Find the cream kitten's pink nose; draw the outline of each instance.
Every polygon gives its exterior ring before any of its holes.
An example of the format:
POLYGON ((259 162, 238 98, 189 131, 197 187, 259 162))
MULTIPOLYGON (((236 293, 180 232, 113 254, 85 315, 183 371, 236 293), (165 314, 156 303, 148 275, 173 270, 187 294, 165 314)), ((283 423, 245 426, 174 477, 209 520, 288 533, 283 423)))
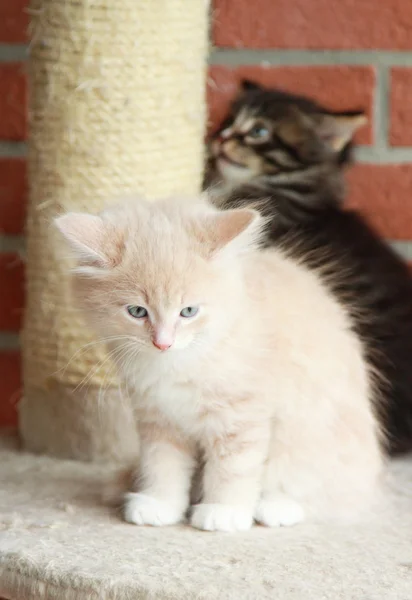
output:
POLYGON ((162 351, 166 351, 174 344, 175 338, 174 324, 169 325, 167 324, 159 324, 152 329, 151 336, 153 345, 158 349, 162 351))
POLYGON ((162 351, 166 351, 172 346, 174 339, 172 332, 167 328, 163 327, 159 327, 154 330, 152 334, 152 342, 155 347, 162 351))
POLYGON ((154 339, 152 342, 155 347, 162 351, 164 351, 170 348, 172 344, 168 342, 160 342, 154 339))

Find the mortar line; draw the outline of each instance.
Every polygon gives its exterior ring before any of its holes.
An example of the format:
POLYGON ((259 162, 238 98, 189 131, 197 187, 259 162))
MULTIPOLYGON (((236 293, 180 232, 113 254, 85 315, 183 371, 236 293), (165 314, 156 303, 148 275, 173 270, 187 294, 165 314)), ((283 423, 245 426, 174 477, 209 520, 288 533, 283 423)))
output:
MULTIPOLYGON (((393 50, 332 49, 318 50, 296 49, 247 49, 217 48, 212 46, 209 60, 210 64, 234 65, 251 65, 266 62, 270 65, 303 65, 337 65, 348 64, 361 65, 378 64, 402 66, 412 66, 412 49, 399 51, 393 50)), ((28 44, 0 44, 0 62, 26 61, 28 57, 28 44)))
POLYGON ((405 260, 409 261, 412 260, 412 241, 406 240, 388 240, 389 245, 402 256, 405 260))
MULTIPOLYGON (((373 162, 381 164, 405 163, 412 162, 412 146, 408 147, 392 147, 388 146, 384 148, 376 149, 372 146, 360 146, 356 148, 356 159, 358 162, 371 163, 373 162)), ((12 142, 0 141, 0 158, 16 158, 27 157, 27 142, 12 142)))
MULTIPOLYGON (((356 148, 356 158, 358 162, 371 163, 373 162, 381 164, 406 163, 412 162, 412 146, 408 147, 392 147, 388 146, 378 150, 371 146, 360 146, 356 148)), ((27 157, 27 142, 12 142, 0 141, 0 158, 14 158, 27 157)))
POLYGON ((27 156, 27 143, 23 141, 0 141, 0 157, 16 158, 25 157, 27 156))
POLYGON ((221 65, 234 66, 263 64, 269 66, 322 66, 353 65, 366 66, 372 64, 390 66, 412 66, 412 50, 402 51, 372 50, 338 50, 272 49, 237 49, 213 48, 208 61, 213 65, 221 65))
POLYGON ((388 143, 388 137, 390 124, 389 105, 389 71, 387 65, 377 65, 376 84, 374 99, 374 129, 375 141, 374 146, 375 150, 382 153, 387 152, 389 148, 388 143))
POLYGON ((14 235, 0 234, 0 253, 15 253, 20 254, 24 252, 25 246, 25 237, 22 235, 14 235))
POLYGON ((0 331, 0 351, 11 350, 18 350, 20 347, 20 337, 18 333, 12 333, 8 332, 0 331))
POLYGON ((0 62, 21 62, 27 60, 28 56, 28 45, 24 44, 0 44, 0 62))
POLYGON ((396 148, 388 146, 382 147, 362 146, 355 149, 355 156, 356 162, 366 164, 392 165, 399 164, 408 164, 412 163, 412 147, 400 148, 396 148))

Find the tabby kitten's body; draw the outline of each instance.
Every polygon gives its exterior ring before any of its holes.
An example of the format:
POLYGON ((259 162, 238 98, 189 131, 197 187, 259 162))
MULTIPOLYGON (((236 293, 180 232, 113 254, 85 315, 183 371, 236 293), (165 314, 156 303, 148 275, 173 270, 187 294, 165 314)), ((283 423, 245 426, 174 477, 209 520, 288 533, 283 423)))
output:
POLYGON ((412 281, 408 267, 377 235, 357 212, 344 209, 344 168, 350 159, 352 135, 365 120, 360 113, 331 113, 308 99, 273 90, 268 90, 246 81, 243 92, 233 105, 231 113, 211 141, 205 185, 210 188, 216 204, 225 208, 252 206, 270 218, 266 242, 268 246, 283 247, 287 253, 320 273, 330 289, 349 311, 353 328, 363 342, 367 359, 380 391, 379 409, 382 426, 387 433, 389 452, 394 453, 410 450, 412 446, 412 281))
POLYGON ((136 487, 126 496, 125 519, 134 524, 165 525, 182 521, 189 507, 191 482, 197 467, 203 462, 200 502, 192 508, 191 524, 199 529, 228 531, 248 529, 254 520, 268 526, 292 525, 307 517, 323 518, 352 515, 375 499, 382 463, 379 428, 374 413, 374 398, 360 340, 349 327, 348 316, 316 274, 283 255, 283 251, 263 250, 258 247, 263 218, 253 210, 219 211, 204 202, 171 200, 148 203, 136 201, 112 209, 101 215, 67 214, 56 221, 78 259, 73 279, 77 300, 88 321, 109 344, 134 405, 141 442, 139 473, 136 487))

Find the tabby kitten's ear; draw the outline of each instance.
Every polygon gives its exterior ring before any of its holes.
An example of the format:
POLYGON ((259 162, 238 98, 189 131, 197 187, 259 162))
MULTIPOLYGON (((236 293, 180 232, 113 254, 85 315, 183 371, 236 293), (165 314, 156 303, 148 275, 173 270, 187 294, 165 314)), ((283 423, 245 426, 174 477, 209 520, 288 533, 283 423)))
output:
POLYGON ((248 79, 242 79, 240 83, 240 88, 241 86, 242 91, 246 92, 247 91, 255 91, 264 89, 261 85, 248 79))
POLYGON ((358 129, 367 123, 367 117, 362 113, 352 113, 354 114, 345 113, 337 114, 324 114, 320 116, 315 125, 316 133, 325 145, 335 152, 339 152, 352 140, 355 133, 358 129))

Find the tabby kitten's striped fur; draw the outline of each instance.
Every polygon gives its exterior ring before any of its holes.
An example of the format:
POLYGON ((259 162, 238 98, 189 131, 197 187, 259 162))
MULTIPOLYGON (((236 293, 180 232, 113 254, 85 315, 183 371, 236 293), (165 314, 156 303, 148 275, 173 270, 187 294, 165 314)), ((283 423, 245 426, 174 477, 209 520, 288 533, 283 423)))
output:
POLYGON ((354 329, 363 342, 367 359, 379 391, 378 409, 383 427, 387 434, 389 452, 393 454, 412 449, 412 281, 408 267, 376 234, 360 215, 343 207, 345 195, 344 169, 350 160, 353 133, 367 121, 361 112, 333 113, 307 98, 265 88, 245 80, 241 93, 232 106, 230 113, 219 130, 210 140, 205 186, 211 189, 216 204, 225 208, 252 205, 271 218, 265 243, 285 247, 290 255, 321 273, 330 288, 349 312, 354 329))

